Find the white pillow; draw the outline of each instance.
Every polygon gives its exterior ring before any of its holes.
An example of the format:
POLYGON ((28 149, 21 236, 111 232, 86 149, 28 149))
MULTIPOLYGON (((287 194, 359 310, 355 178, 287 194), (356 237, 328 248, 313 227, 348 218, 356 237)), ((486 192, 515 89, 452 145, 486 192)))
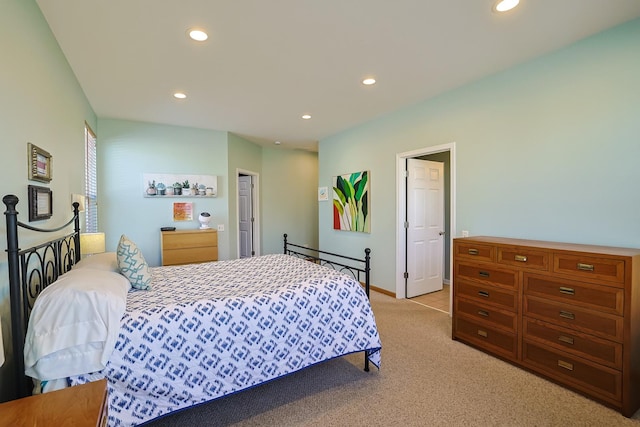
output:
POLYGON ((130 288, 128 280, 120 274, 108 271, 82 268, 77 270, 73 269, 61 276, 38 296, 31 313, 25 343, 24 356, 27 375, 42 380, 47 380, 103 370, 113 350, 119 333, 121 319, 125 312, 127 294, 130 288))
POLYGON ((130 281, 132 287, 143 290, 147 290, 151 289, 151 272, 147 263, 141 252, 135 243, 130 240, 127 236, 123 234, 119 241, 117 249, 117 262, 120 273, 130 281))
POLYGON ((85 257, 72 267, 75 269, 80 269, 87 268, 115 272, 119 272, 119 268, 118 268, 116 252, 106 252, 85 257))

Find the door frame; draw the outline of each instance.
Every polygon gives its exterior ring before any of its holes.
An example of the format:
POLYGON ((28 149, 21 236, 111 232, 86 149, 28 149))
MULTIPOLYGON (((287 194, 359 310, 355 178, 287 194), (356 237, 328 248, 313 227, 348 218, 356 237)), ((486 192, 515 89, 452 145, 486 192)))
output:
MULTIPOLYGON (((404 225, 406 213, 405 172, 405 159, 449 151, 450 155, 450 215, 449 219, 450 227, 450 235, 445 237, 449 240, 450 254, 450 265, 449 272, 451 291, 450 295, 453 295, 453 244, 452 240, 456 233, 456 146, 454 142, 428 147, 406 152, 396 153, 396 205, 397 209, 396 240, 396 298, 401 299, 406 298, 404 273, 406 254, 406 237, 404 225)), ((452 298, 450 298, 450 308, 449 312, 451 313, 451 306, 452 298)))
POLYGON ((253 233, 253 240, 255 256, 261 255, 260 227, 259 196, 259 173, 243 169, 237 168, 236 171, 236 192, 235 196, 236 212, 235 224, 236 230, 236 258, 240 259, 240 244, 239 221, 240 216, 239 197, 239 189, 238 180, 241 175, 248 175, 252 177, 252 182, 254 186, 252 192, 252 202, 254 222, 253 233))

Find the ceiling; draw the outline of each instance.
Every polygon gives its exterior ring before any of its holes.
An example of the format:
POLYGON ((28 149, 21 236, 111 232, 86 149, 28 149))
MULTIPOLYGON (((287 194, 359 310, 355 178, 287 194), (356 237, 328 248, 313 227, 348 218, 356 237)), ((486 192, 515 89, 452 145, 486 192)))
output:
POLYGON ((640 0, 521 0, 518 8, 503 14, 492 12, 493 0, 226 0, 36 0, 97 116, 228 131, 262 145, 281 141, 281 147, 317 150, 317 141, 405 106, 411 105, 556 49, 626 21, 640 17, 640 0), (187 37, 188 28, 200 27, 209 33, 208 41, 196 43, 187 37), (360 81, 371 75, 378 80, 374 86, 364 86, 360 81), (187 98, 179 101, 172 96, 175 91, 185 91, 187 98), (301 118, 305 112, 313 116, 308 121, 301 118))

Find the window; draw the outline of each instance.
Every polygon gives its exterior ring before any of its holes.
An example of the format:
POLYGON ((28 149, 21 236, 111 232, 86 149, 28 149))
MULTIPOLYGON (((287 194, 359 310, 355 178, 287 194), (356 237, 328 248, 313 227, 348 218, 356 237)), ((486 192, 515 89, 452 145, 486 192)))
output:
POLYGON ((86 199, 85 214, 86 227, 85 232, 98 232, 98 227, 97 191, 97 166, 96 143, 96 135, 85 122, 85 195, 86 199))

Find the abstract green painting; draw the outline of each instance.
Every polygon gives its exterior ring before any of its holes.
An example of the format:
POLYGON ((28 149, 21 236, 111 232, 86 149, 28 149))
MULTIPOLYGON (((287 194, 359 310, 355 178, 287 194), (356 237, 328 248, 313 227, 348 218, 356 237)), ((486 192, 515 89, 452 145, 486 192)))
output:
POLYGON ((337 230, 344 230, 370 233, 369 176, 369 170, 333 177, 333 228, 337 230))

